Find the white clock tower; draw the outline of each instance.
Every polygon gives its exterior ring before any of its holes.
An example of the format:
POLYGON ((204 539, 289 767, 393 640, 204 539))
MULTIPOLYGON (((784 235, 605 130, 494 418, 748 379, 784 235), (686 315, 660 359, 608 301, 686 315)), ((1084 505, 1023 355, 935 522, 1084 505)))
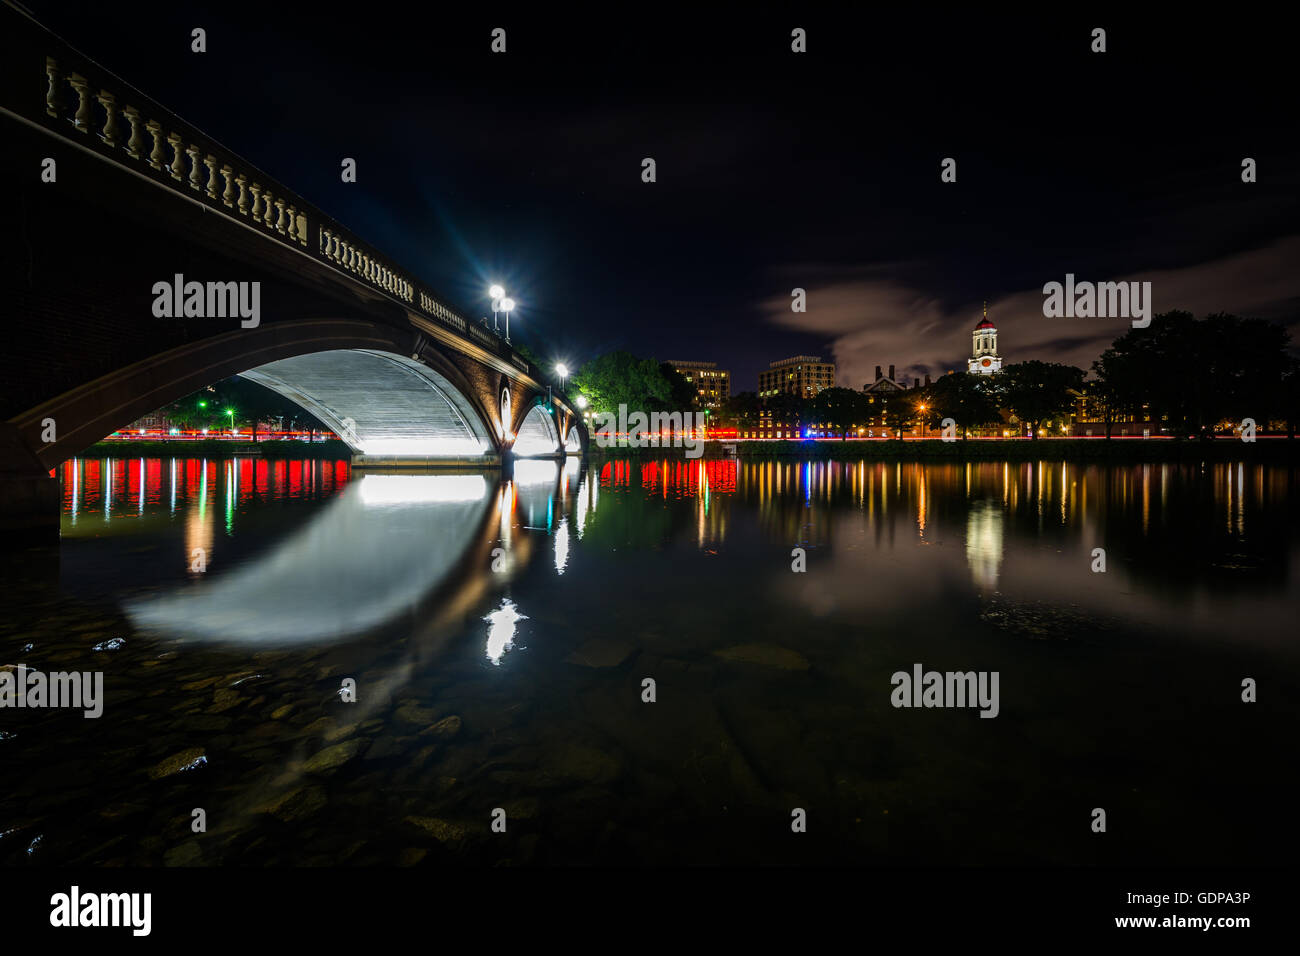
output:
POLYGON ((983 319, 972 332, 973 343, 972 354, 968 361, 968 373, 991 374, 1001 369, 1001 359, 997 352, 997 329, 987 316, 987 304, 985 303, 983 319))

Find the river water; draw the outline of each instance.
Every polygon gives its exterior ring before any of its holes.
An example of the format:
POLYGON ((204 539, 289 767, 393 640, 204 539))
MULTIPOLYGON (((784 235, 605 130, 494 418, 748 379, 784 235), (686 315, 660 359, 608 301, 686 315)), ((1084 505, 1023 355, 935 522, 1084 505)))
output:
POLYGON ((519 462, 509 479, 494 471, 428 475, 354 473, 347 462, 123 458, 68 461, 62 468, 61 548, 6 557, 0 663, 43 671, 103 672, 103 716, 68 709, 0 708, 0 863, 15 865, 774 863, 1279 863, 1293 859, 1300 523, 1289 501, 1298 473, 1290 466, 702 461, 519 462), (997 708, 897 707, 893 675, 916 669, 997 674, 997 708))

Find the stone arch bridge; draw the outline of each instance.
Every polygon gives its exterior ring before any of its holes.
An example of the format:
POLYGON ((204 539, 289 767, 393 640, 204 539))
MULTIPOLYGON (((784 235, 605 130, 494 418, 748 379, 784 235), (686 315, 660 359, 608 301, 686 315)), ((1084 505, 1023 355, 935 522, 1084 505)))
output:
POLYGON ((514 457, 562 455, 585 450, 588 440, 581 416, 538 370, 494 332, 453 309, 407 272, 300 196, 60 40, 16 7, 0 2, 0 166, 6 190, 0 246, 0 311, 5 345, 0 362, 0 531, 58 533, 58 490, 50 471, 62 461, 147 413, 222 378, 239 374, 268 386, 310 410, 349 444, 357 464, 500 466, 514 457))

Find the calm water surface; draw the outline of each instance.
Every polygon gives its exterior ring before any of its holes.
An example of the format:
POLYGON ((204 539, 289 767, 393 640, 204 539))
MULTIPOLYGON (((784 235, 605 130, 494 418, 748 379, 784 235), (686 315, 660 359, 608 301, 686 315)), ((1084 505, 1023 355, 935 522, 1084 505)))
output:
POLYGON ((789 863, 1279 863, 1293 859, 1300 523, 1289 503, 1298 472, 1286 466, 683 462, 519 463, 514 473, 360 474, 342 462, 104 458, 63 466, 62 548, 6 559, 0 664, 105 673, 105 713, 0 709, 0 862, 7 864, 789 863), (999 671, 1000 713, 891 707, 892 673, 924 669, 999 671), (1259 703, 1240 701, 1244 677, 1259 681, 1259 703), (807 834, 790 833, 793 808, 807 811, 807 834), (1095 807, 1107 810, 1107 833, 1090 832, 1095 807), (207 833, 191 832, 193 809, 206 811, 207 833), (494 809, 505 809, 507 832, 491 832, 494 809), (793 548, 805 549, 806 572, 792 572, 793 548), (1106 573, 1092 572, 1095 548, 1105 548, 1106 573), (344 679, 355 680, 356 702, 340 698, 344 679))

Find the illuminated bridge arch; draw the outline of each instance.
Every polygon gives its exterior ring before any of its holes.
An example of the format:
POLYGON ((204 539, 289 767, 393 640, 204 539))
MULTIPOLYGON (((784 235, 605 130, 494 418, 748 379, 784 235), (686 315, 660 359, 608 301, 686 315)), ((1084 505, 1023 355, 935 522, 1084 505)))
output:
POLYGON ((356 453, 364 457, 414 459, 478 458, 493 452, 495 444, 487 426, 469 400, 445 377, 423 363, 400 355, 371 350, 328 350, 273 361, 242 373, 243 377, 262 384, 297 403, 321 419, 356 453))
POLYGON ((526 414, 517 431, 513 447, 514 454, 519 457, 529 457, 552 456, 561 453, 562 449, 554 418, 541 403, 532 406, 526 414))

